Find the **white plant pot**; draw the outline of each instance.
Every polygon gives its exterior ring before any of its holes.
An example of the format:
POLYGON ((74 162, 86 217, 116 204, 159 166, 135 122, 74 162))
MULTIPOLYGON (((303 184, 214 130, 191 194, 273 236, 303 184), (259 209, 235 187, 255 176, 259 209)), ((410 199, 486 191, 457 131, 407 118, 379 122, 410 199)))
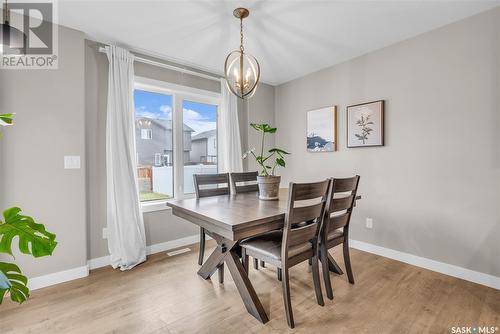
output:
POLYGON ((258 176, 257 181, 259 189, 259 199, 264 200, 279 200, 279 192, 281 176, 258 176))

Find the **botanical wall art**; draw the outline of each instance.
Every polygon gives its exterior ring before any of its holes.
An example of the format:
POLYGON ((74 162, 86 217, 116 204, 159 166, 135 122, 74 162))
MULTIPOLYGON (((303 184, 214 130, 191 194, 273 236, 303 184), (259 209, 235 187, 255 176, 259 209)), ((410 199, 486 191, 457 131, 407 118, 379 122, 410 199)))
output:
POLYGON ((331 152, 337 150, 337 131, 336 106, 331 107, 327 107, 309 111, 307 113, 307 151, 312 152, 331 152))
POLYGON ((347 147, 353 147, 382 146, 384 145, 384 100, 383 100, 348 106, 347 109, 347 147))

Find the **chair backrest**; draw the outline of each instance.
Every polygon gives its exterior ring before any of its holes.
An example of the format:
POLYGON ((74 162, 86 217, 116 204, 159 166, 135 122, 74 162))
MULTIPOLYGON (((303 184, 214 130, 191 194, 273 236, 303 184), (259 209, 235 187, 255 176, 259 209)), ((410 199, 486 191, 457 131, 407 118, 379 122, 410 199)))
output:
POLYGON ((194 185, 197 199, 198 198, 221 195, 227 195, 230 193, 229 182, 229 173, 225 173, 221 174, 193 174, 194 181, 194 185))
POLYGON ((257 180, 258 172, 256 171, 254 172, 246 172, 230 173, 231 182, 235 193, 239 193, 258 192, 258 183, 248 184, 248 182, 256 182, 257 180))
POLYGON ((282 259, 286 260, 288 257, 288 248, 311 242, 317 243, 318 236, 325 214, 326 206, 330 196, 330 190, 331 179, 327 180, 313 183, 305 183, 299 184, 290 182, 289 187, 289 191, 287 211, 285 217, 282 245, 282 259))
POLYGON ((355 204, 357 190, 360 178, 357 174, 356 176, 349 178, 332 178, 332 194, 325 221, 323 225, 323 229, 326 236, 329 231, 341 228, 344 228, 344 233, 347 233, 352 211, 355 204))

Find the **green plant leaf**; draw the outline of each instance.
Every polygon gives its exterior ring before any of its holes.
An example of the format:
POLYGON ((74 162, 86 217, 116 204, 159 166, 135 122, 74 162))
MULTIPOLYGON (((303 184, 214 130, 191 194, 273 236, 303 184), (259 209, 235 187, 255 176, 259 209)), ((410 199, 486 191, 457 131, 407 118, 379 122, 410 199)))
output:
POLYGON ((250 123, 250 126, 256 130, 262 132, 264 132, 264 126, 268 124, 262 124, 250 123))
POLYGON ((276 164, 282 167, 285 167, 285 160, 281 158, 277 158, 276 160, 276 164))
POLYGON ((4 211, 4 222, 0 221, 0 252, 7 253, 12 255, 12 241, 14 237, 19 236, 19 248, 22 253, 27 254, 31 254, 35 257, 39 257, 48 255, 52 255, 52 253, 57 244, 55 240, 56 235, 46 231, 44 225, 35 223, 32 217, 21 215, 21 208, 13 207, 4 211))
POLYGON ((10 263, 0 262, 0 274, 7 278, 8 282, 8 288, 0 288, 0 303, 1 305, 4 295, 9 291, 11 300, 20 304, 27 300, 29 297, 29 290, 27 286, 27 280, 26 276, 22 275, 20 268, 16 264, 10 263))
POLYGON ((274 133, 278 130, 277 129, 272 127, 268 124, 262 124, 250 123, 250 126, 256 130, 260 132, 269 133, 274 133))
POLYGON ((10 113, 11 114, 0 114, 0 125, 5 126, 13 124, 13 118, 14 114, 10 113))
POLYGON ((264 132, 269 133, 275 133, 277 130, 277 128, 274 128, 267 124, 263 124, 264 132))
POLYGON ((272 153, 285 154, 287 155, 292 154, 288 152, 278 148, 272 148, 274 149, 270 149, 269 152, 272 153))

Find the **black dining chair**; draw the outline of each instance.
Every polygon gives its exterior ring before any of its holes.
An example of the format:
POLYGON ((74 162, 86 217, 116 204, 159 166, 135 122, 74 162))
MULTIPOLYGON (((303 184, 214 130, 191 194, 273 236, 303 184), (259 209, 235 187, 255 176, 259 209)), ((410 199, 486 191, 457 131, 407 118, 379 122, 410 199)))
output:
POLYGON ((357 192, 360 176, 357 175, 350 178, 333 178, 332 181, 331 201, 325 214, 325 217, 320 235, 320 254, 321 258, 323 275, 327 297, 333 300, 333 292, 330 279, 329 269, 328 250, 341 244, 343 245, 343 252, 344 262, 349 282, 354 285, 354 279, 351 264, 349 250, 349 223, 356 200, 357 192))
POLYGON ((250 238, 241 241, 243 266, 248 274, 248 256, 262 260, 281 269, 282 273, 282 283, 284 303, 287 321, 290 328, 294 328, 294 322, 290 294, 289 269, 302 262, 311 259, 313 281, 317 304, 324 306, 319 275, 318 256, 318 238, 329 200, 331 180, 326 180, 321 182, 300 184, 290 183, 287 209, 285 217, 283 230, 274 231, 250 238))
MULTIPOLYGON (((230 194, 229 179, 229 175, 227 172, 222 174, 193 174, 194 182, 194 186, 197 198, 209 197, 211 196, 226 195, 230 194)), ((207 233, 211 238, 210 232, 201 227, 200 228, 200 243, 198 264, 201 265, 203 264, 205 248, 206 238, 207 233)), ((219 275, 219 282, 223 284, 224 278, 224 264, 221 264, 218 269, 219 275)))

